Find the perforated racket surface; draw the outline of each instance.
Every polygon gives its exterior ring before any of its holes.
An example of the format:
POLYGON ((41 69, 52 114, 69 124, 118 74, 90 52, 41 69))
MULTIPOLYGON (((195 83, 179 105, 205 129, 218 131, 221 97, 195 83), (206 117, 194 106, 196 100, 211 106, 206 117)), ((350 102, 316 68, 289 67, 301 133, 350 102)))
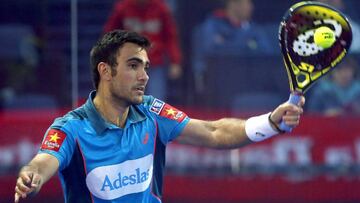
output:
MULTIPOLYGON (((346 17, 339 11, 328 5, 317 2, 309 1, 294 4, 285 14, 279 28, 279 40, 285 66, 287 71, 291 92, 289 102, 297 105, 300 99, 300 95, 304 94, 315 82, 335 68, 338 63, 343 59, 348 52, 352 39, 352 34, 351 27, 346 17), (329 27, 335 34, 336 40, 332 46, 325 49, 315 44, 313 38, 315 30, 323 26, 329 27)), ((285 131, 291 131, 291 128, 286 125, 283 121, 279 127, 285 131)))

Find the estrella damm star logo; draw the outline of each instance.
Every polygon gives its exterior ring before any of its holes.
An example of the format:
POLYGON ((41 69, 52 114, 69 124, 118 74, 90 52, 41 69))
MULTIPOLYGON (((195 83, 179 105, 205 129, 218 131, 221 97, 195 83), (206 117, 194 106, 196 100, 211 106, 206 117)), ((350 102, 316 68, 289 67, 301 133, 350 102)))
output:
POLYGON ((182 112, 168 104, 165 104, 159 115, 163 117, 169 118, 170 119, 175 120, 179 122, 183 121, 183 120, 186 116, 186 114, 182 112))
POLYGON ((50 141, 49 139, 50 143, 52 141, 56 143, 57 143, 57 140, 61 138, 58 136, 58 133, 54 133, 56 134, 50 135, 50 141))
POLYGON ((175 116, 176 111, 173 110, 175 109, 170 108, 165 110, 167 111, 166 112, 168 116, 175 116))
POLYGON ((50 129, 47 133, 43 141, 41 146, 41 150, 46 150, 59 151, 60 148, 63 142, 66 137, 66 135, 63 131, 56 129, 50 129))

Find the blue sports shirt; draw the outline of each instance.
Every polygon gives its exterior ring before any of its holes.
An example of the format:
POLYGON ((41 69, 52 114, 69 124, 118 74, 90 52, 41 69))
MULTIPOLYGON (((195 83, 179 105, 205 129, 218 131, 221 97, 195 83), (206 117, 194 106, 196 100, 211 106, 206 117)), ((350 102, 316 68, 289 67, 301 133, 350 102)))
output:
POLYGON ((92 101, 97 92, 93 91, 84 105, 68 113, 64 116, 56 119, 46 132, 39 153, 47 153, 56 157, 59 162, 59 174, 64 194, 65 201, 69 203, 90 202, 98 203, 107 202, 130 202, 157 203, 161 202, 163 177, 165 161, 165 153, 166 145, 180 134, 190 119, 187 115, 166 103, 151 96, 145 96, 142 104, 130 106, 128 117, 124 128, 120 128, 104 120, 94 106, 92 101))

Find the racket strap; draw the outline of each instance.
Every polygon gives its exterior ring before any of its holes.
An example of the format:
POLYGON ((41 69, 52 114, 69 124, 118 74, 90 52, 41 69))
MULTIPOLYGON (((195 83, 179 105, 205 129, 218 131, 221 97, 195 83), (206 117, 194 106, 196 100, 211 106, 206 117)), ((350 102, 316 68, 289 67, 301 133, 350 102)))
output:
POLYGON ((271 118, 271 112, 268 117, 268 119, 272 126, 277 130, 279 134, 282 134, 286 132, 287 131, 285 131, 281 129, 280 129, 279 125, 274 122, 271 118))

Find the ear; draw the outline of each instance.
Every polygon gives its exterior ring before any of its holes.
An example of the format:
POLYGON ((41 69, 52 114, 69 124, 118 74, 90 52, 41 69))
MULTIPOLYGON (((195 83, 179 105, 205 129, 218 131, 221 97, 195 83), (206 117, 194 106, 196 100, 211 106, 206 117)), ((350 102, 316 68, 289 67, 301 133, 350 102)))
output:
POLYGON ((100 62, 97 67, 98 73, 99 71, 100 79, 106 80, 110 80, 111 78, 111 68, 107 63, 101 62, 100 62))

